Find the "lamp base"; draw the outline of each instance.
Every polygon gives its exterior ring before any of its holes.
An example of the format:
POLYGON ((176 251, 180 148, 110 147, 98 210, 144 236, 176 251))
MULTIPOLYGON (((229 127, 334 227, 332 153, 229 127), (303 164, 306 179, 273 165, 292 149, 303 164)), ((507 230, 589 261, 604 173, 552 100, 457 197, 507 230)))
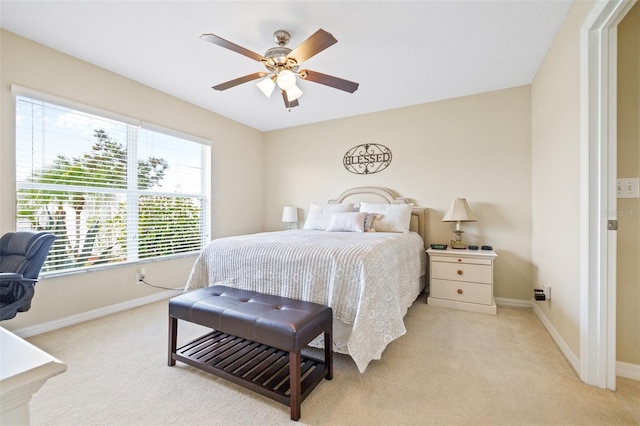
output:
POLYGON ((450 240, 450 245, 452 249, 466 249, 467 245, 462 241, 462 234, 464 231, 457 229, 454 232, 455 236, 455 240, 450 240))
POLYGON ((453 249, 467 249, 467 245, 465 243, 452 240, 450 242, 450 247, 453 249))

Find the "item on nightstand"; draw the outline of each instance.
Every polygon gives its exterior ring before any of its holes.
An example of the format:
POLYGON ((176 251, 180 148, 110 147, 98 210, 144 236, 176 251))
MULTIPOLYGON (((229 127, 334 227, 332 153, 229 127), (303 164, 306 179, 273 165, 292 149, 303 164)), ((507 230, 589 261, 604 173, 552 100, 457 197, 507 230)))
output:
POLYGON ((444 216, 441 221, 446 222, 456 222, 456 228, 454 231, 456 239, 451 241, 451 249, 466 249, 467 245, 462 240, 461 235, 464 231, 460 230, 460 222, 473 222, 477 221, 477 217, 472 212, 465 198, 457 198, 453 200, 449 209, 444 216))
POLYGON ((486 245, 484 245, 480 248, 483 250, 493 250, 492 246, 486 245))
POLYGON ((469 245, 468 248, 470 250, 478 250, 478 246, 476 245, 469 245))
POLYGON ((445 244, 431 244, 431 248, 435 250, 446 250, 448 246, 445 244))

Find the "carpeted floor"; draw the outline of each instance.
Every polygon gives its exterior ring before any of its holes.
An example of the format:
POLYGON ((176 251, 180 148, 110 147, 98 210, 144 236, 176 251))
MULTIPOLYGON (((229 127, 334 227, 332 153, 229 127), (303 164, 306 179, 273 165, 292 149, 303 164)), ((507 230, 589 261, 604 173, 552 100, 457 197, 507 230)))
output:
MULTIPOLYGON (((422 295, 408 312, 406 319, 407 334, 389 345, 380 361, 373 361, 362 375, 348 356, 336 354, 334 380, 322 382, 303 403, 300 424, 319 425, 559 425, 634 425, 639 420, 627 407, 640 409, 640 394, 636 405, 633 395, 625 401, 612 392, 583 384, 530 309, 500 307, 496 316, 427 306, 422 295)), ((289 423, 290 408, 179 362, 175 367, 167 367, 167 301, 153 304, 33 337, 29 341, 67 363, 68 371, 53 378, 32 398, 31 419, 33 425, 273 425, 289 423)), ((179 344, 204 333, 200 326, 179 322, 179 344)), ((632 393, 639 388, 633 383, 628 383, 632 393)))

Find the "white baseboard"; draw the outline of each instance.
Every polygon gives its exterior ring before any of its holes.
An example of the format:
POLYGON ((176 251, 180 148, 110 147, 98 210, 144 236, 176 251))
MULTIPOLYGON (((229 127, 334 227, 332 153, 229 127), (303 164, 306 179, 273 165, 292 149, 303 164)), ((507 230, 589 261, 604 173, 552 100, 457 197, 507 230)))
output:
POLYGON ((521 307, 522 308, 531 308, 532 304, 531 300, 515 299, 507 298, 495 297, 495 303, 499 306, 521 307))
POLYGON ((20 337, 24 338, 51 331, 93 319, 141 306, 161 300, 170 298, 176 295, 176 291, 165 291, 148 296, 93 310, 74 315, 57 320, 39 324, 11 331, 20 337))
POLYGON ((571 349, 559 333, 551 323, 542 310, 532 300, 531 304, 534 312, 538 317, 554 341, 579 376, 580 374, 580 359, 571 349))
POLYGON ((636 380, 640 381, 640 365, 617 361, 616 364, 616 375, 620 377, 636 380))
MULTIPOLYGON (((579 357, 572 352, 564 340, 550 322, 546 316, 532 300, 530 304, 533 308, 534 313, 537 315, 555 342, 579 376, 580 373, 580 362, 579 357)), ((640 365, 616 361, 616 376, 636 380, 640 380, 640 365)))

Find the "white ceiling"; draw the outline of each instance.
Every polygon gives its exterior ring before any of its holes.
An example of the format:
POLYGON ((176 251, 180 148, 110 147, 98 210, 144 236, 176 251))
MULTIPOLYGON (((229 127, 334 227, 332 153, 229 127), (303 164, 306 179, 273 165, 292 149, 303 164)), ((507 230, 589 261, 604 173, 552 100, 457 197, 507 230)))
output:
POLYGON ((119 74, 262 131, 272 130, 529 84, 533 79, 571 4, 571 0, 377 1, 89 1, 20 1, 0 0, 0 21, 2 28, 119 74), (275 93, 268 100, 251 81, 222 92, 212 90, 211 86, 264 69, 261 64, 239 54, 199 39, 201 33, 213 33, 259 54, 274 46, 272 34, 277 28, 289 31, 292 37, 288 47, 294 48, 319 28, 332 33, 339 42, 306 61, 302 67, 361 83, 354 95, 309 81, 297 83, 304 93, 297 108, 287 111, 280 96, 275 93))

